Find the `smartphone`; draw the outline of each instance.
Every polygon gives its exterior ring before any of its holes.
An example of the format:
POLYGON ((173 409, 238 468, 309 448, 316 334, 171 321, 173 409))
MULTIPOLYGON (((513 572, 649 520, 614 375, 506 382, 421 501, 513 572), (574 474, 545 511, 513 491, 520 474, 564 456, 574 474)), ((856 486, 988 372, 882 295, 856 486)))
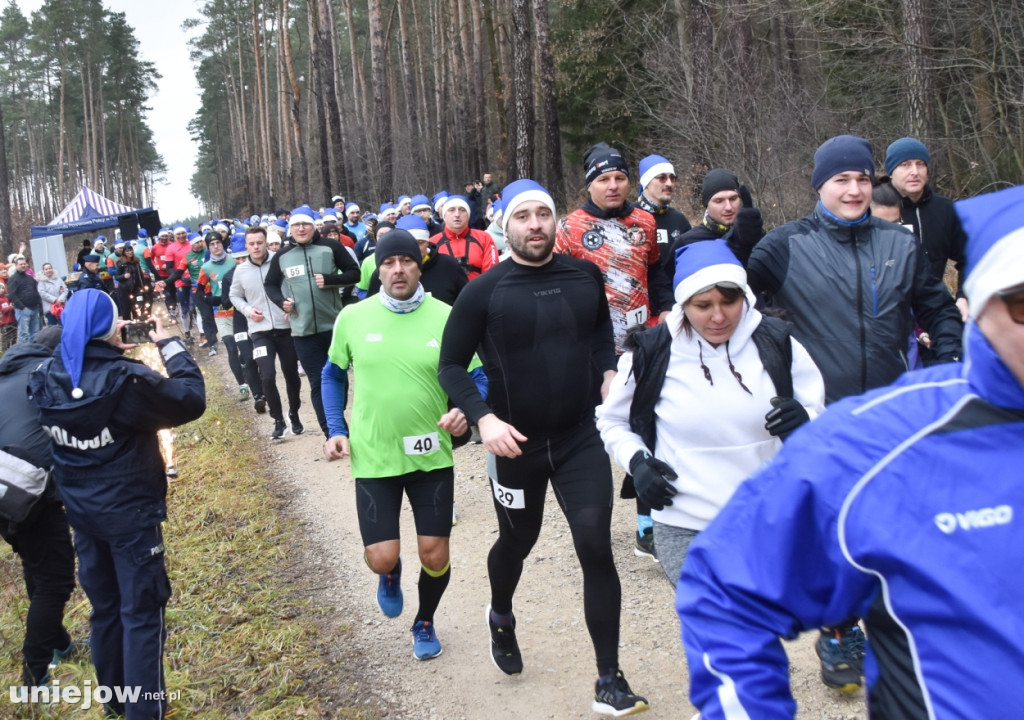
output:
POLYGON ((156 325, 154 321, 137 323, 130 323, 122 327, 121 332, 121 340, 126 344, 135 344, 152 342, 148 333, 156 330, 156 325))

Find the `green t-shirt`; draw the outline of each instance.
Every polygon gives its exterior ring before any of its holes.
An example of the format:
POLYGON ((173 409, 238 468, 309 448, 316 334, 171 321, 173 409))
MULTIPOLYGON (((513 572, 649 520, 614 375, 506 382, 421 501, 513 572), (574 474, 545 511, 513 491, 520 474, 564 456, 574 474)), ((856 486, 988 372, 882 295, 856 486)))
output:
POLYGON ((442 415, 448 411, 448 398, 438 382, 437 375, 441 338, 451 307, 427 295, 417 310, 407 314, 397 314, 385 308, 377 296, 347 307, 336 319, 328 359, 344 370, 353 365, 353 400, 350 427, 351 466, 354 478, 375 478, 402 475, 418 470, 427 471, 453 466, 450 434, 436 426, 442 415))
POLYGON ((355 287, 365 292, 369 289, 373 274, 376 269, 375 255, 371 252, 363 261, 360 267, 360 279, 355 287))

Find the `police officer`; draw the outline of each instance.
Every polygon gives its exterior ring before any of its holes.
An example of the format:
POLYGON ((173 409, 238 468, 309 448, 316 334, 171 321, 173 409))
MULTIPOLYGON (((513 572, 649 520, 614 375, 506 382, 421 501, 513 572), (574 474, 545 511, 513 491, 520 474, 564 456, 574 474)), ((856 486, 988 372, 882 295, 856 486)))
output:
POLYGON ((119 331, 124 325, 110 296, 91 288, 74 293, 63 314, 64 331, 58 349, 30 377, 30 391, 41 412, 42 423, 51 438, 56 485, 63 499, 79 559, 79 580, 91 603, 91 651, 99 686, 139 688, 138 697, 122 706, 115 694, 106 710, 125 715, 128 720, 164 718, 166 703, 162 658, 164 636, 163 613, 171 591, 165 568, 161 523, 166 519, 167 479, 156 432, 199 418, 205 410, 205 387, 202 374, 181 340, 168 334, 158 319, 150 335, 160 352, 168 377, 121 353, 130 346, 121 341, 119 331))

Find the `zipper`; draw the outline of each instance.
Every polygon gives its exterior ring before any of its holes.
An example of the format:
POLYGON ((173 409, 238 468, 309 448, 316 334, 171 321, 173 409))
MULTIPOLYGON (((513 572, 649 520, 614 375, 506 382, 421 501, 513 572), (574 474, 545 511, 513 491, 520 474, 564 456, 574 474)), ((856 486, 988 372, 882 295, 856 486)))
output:
POLYGON ((876 269, 873 264, 870 269, 870 273, 872 289, 873 316, 877 318, 878 312, 878 299, 876 277, 876 269))
POLYGON ((861 393, 866 392, 867 388, 867 369, 866 332, 863 303, 864 304, 862 278, 863 275, 859 258, 859 251, 860 243, 857 235, 853 232, 853 241, 852 245, 854 252, 854 258, 856 270, 857 290, 857 310, 859 323, 860 337, 861 369, 861 393))

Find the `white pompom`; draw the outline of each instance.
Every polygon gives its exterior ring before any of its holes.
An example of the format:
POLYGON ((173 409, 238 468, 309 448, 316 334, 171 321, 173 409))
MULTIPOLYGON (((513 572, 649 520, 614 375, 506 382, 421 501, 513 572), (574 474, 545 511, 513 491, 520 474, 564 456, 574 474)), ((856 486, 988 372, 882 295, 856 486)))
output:
POLYGON ((84 395, 84 391, 80 388, 77 387, 73 389, 71 394, 74 399, 81 399, 84 395))

